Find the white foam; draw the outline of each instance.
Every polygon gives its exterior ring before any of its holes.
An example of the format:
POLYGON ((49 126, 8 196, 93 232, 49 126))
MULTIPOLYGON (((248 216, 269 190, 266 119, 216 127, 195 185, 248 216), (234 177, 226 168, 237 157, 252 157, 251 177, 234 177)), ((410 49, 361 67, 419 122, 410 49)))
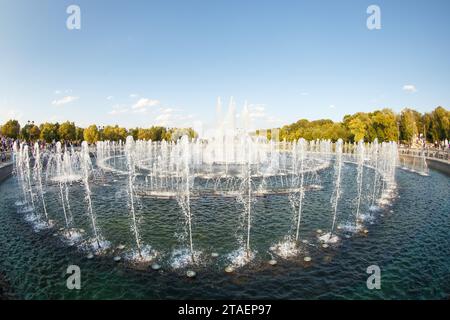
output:
POLYGON ((234 268, 239 268, 244 266, 253 260, 255 256, 256 252, 251 251, 249 252, 242 247, 232 252, 228 255, 228 258, 234 268))
POLYGON ((286 239, 272 246, 270 249, 273 253, 280 257, 285 259, 290 258, 296 256, 300 253, 300 250, 296 242, 291 240, 292 239, 286 239))
POLYGON ((331 233, 327 233, 319 237, 319 240, 324 243, 328 243, 334 244, 338 242, 339 241, 339 237, 336 235, 331 235, 331 233))
POLYGON ((141 263, 154 261, 153 260, 160 254, 149 245, 145 245, 141 247, 141 251, 139 255, 139 250, 135 249, 125 254, 124 257, 127 260, 132 261, 136 263, 141 263))
POLYGON ((196 251, 194 250, 193 254, 194 258, 193 262, 191 251, 190 250, 185 248, 186 249, 177 249, 172 252, 171 262, 171 266, 173 269, 177 269, 186 267, 193 264, 197 263, 199 260, 201 253, 200 251, 196 251))

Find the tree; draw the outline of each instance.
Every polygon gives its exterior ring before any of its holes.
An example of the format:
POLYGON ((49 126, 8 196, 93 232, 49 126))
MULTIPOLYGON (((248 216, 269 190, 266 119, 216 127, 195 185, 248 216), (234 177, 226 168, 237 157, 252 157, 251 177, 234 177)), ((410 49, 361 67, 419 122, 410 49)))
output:
POLYGON ((61 140, 70 141, 74 141, 76 138, 76 127, 74 123, 68 121, 60 125, 58 132, 59 136, 61 140))
POLYGON ((120 140, 125 141, 127 136, 127 131, 125 128, 121 128, 117 125, 115 126, 107 126, 103 128, 103 132, 102 137, 105 140, 114 141, 118 141, 120 140))
POLYGON ((114 128, 113 126, 107 126, 103 128, 102 137, 103 140, 108 141, 116 141, 115 133, 114 128))
POLYGON ((35 141, 39 139, 40 135, 40 130, 38 126, 34 125, 33 124, 29 130, 29 134, 30 140, 35 141))
POLYGON ((125 141, 128 134, 127 130, 125 128, 116 126, 115 129, 115 133, 118 140, 125 141))
POLYGON ((139 128, 137 132, 137 139, 142 140, 150 140, 151 138, 151 133, 149 129, 147 129, 139 128))
POLYGON ((376 111, 371 114, 372 125, 375 130, 377 137, 379 141, 398 141, 398 130, 396 118, 395 114, 392 110, 388 109, 382 109, 384 110, 376 111))
POLYGON ((166 138, 166 128, 158 126, 154 126, 150 128, 150 136, 152 141, 160 141, 166 138))
POLYGON ((443 140, 450 137, 450 111, 448 111, 442 107, 438 107, 430 113, 425 113, 422 118, 423 127, 422 130, 424 130, 427 141, 432 142, 443 140))
POLYGON ((40 139, 45 141, 48 143, 52 143, 53 141, 57 141, 59 138, 58 131, 58 127, 56 124, 48 123, 43 123, 45 124, 41 124, 40 133, 40 139))
POLYGON ((183 136, 185 135, 187 136, 191 139, 193 139, 197 137, 197 133, 191 128, 172 128, 168 130, 164 129, 165 132, 162 138, 163 139, 168 141, 170 140, 175 141, 179 139, 183 136))
POLYGON ((99 139, 99 131, 97 126, 96 125, 92 125, 85 129, 84 130, 84 140, 88 142, 90 144, 92 144, 98 141, 99 139))
POLYGON ((359 118, 354 118, 348 122, 348 127, 353 138, 353 141, 359 141, 364 138, 364 137, 366 133, 366 128, 364 122, 359 118))
POLYGON ((445 109, 442 107, 437 107, 432 113, 432 125, 434 130, 433 131, 435 132, 436 140, 444 140, 449 137, 450 137, 450 112, 445 109))
POLYGON ((138 136, 139 128, 131 128, 133 129, 129 129, 128 134, 128 135, 132 136, 134 140, 138 140, 138 136))
POLYGON ((418 133, 415 114, 409 109, 404 109, 401 113, 399 119, 400 140, 407 142, 409 144, 411 144, 415 136, 416 137, 418 133))
POLYGON ((80 142, 84 140, 84 129, 80 127, 76 127, 76 140, 80 142))
POLYGON ((2 126, 1 130, 1 134, 9 138, 16 139, 18 138, 20 131, 20 125, 18 121, 16 120, 9 120, 2 126))
POLYGON ((26 141, 30 140, 30 134, 29 132, 33 125, 33 124, 29 123, 31 122, 29 120, 26 125, 21 129, 20 134, 21 139, 26 140, 26 141))

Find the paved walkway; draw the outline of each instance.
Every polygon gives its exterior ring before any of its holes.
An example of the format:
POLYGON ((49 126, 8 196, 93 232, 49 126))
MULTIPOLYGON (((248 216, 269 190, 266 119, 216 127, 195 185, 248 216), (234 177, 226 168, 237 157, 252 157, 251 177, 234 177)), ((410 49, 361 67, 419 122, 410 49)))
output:
POLYGON ((0 162, 0 168, 2 168, 8 166, 12 164, 12 161, 10 160, 5 162, 0 162))

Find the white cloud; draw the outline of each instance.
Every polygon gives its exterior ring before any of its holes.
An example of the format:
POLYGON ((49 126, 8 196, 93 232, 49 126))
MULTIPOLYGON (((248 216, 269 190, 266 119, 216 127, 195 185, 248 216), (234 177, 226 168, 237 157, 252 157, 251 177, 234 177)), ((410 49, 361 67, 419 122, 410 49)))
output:
POLYGON ((72 89, 67 89, 63 90, 55 90, 54 93, 55 95, 59 95, 65 93, 65 94, 69 94, 72 93, 72 89))
POLYGON ((416 85, 408 84, 403 86, 402 90, 410 93, 414 93, 418 91, 417 90, 415 86, 416 85))
POLYGON ((170 113, 165 113, 158 115, 155 119, 158 124, 163 125, 161 124, 166 124, 172 119, 173 115, 170 113))
POLYGON ((174 112, 174 109, 170 108, 164 108, 159 110, 161 111, 159 112, 166 113, 170 113, 174 112))
POLYGON ((155 120, 154 125, 169 127, 174 127, 183 128, 192 127, 195 121, 195 116, 192 114, 185 115, 185 111, 184 113, 183 110, 176 108, 159 108, 155 113, 155 120))
POLYGON ((147 112, 147 108, 150 107, 158 106, 160 103, 160 101, 155 99, 142 98, 138 100, 132 107, 134 113, 143 113, 147 112))
POLYGON ((276 126, 282 122, 277 118, 271 115, 267 111, 266 104, 248 104, 248 114, 250 119, 250 123, 245 125, 248 125, 251 130, 258 128, 264 128, 276 126))
POLYGON ((133 109, 132 112, 136 114, 143 113, 147 113, 148 109, 147 111, 147 108, 140 108, 138 109, 133 109))
POLYGON ((307 92, 301 92, 300 95, 304 96, 308 96, 310 94, 307 92))
POLYGON ((112 100, 115 98, 113 96, 109 96, 105 98, 108 100, 112 100))
POLYGON ((155 118, 155 123, 156 125, 165 126, 173 126, 175 122, 181 118, 178 114, 174 114, 175 110, 171 108, 162 108, 158 110, 159 114, 155 118))
POLYGON ((132 99, 136 99, 135 98, 139 97, 139 95, 134 93, 133 93, 128 96, 132 99))
POLYGON ((128 113, 129 109, 124 106, 120 105, 115 105, 110 112, 107 113, 111 115, 116 115, 128 113))
POLYGON ((330 110, 331 109, 335 109, 335 105, 334 104, 330 104, 332 105, 329 105, 330 110))
POLYGON ((265 105, 261 104, 250 104, 248 107, 249 113, 249 117, 252 118, 266 118, 267 116, 265 109, 265 105))
POLYGON ((72 102, 78 99, 79 99, 79 97, 73 96, 66 96, 60 99, 54 100, 52 101, 52 105, 56 105, 57 106, 67 104, 72 102))
MULTIPOLYGON (((117 104, 113 106, 111 111, 108 112, 108 114, 112 115, 129 114, 127 113, 138 114, 145 114, 148 112, 148 108, 157 106, 161 103, 159 102, 161 101, 153 99, 141 98, 135 104, 130 107, 126 105, 121 104, 117 104)), ((169 108, 167 109, 163 109, 159 110, 166 110, 166 112, 170 112, 173 110, 169 108)))

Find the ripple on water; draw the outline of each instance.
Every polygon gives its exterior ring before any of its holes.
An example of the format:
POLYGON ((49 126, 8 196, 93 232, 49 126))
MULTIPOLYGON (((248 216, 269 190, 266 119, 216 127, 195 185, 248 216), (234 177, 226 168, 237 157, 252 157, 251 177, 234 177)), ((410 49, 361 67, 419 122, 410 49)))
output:
MULTIPOLYGON (((313 298, 341 299, 446 299, 450 290, 450 240, 448 236, 450 213, 449 197, 450 181, 447 176, 431 171, 429 178, 406 172, 397 172, 398 187, 383 195, 384 205, 371 210, 370 198, 362 201, 364 206, 363 215, 373 216, 375 222, 367 236, 355 235, 348 239, 343 236, 345 230, 339 230, 340 242, 337 248, 322 249, 316 235, 316 229, 329 230, 331 214, 329 206, 331 172, 321 175, 323 189, 307 192, 304 201, 304 209, 300 234, 308 243, 308 254, 313 260, 308 264, 303 262, 303 253, 296 259, 279 260, 275 269, 266 263, 274 253, 268 250, 275 245, 283 246, 282 242, 276 243, 273 239, 282 239, 290 231, 292 211, 286 198, 278 195, 257 199, 252 229, 252 259, 246 261, 246 252, 241 248, 236 251, 236 240, 241 207, 229 199, 197 199, 192 202, 194 243, 204 254, 197 253, 199 258, 194 270, 202 275, 192 282, 183 276, 177 277, 171 269, 157 271, 136 269, 112 261, 113 255, 122 254, 125 261, 129 249, 116 253, 110 243, 124 243, 131 249, 127 204, 122 197, 114 198, 121 187, 120 177, 110 176, 118 181, 102 193, 102 186, 93 186, 93 201, 99 227, 102 231, 101 252, 90 235, 84 234, 79 246, 69 247, 62 242, 60 236, 52 236, 64 223, 58 204, 57 190, 49 189, 45 195, 48 202, 49 218, 55 221, 53 229, 35 232, 33 224, 40 212, 31 210, 23 202, 16 206, 17 194, 14 178, 0 184, 0 271, 7 276, 14 291, 21 298, 39 299, 146 298, 259 298, 290 299, 313 298), (77 264, 84 272, 84 289, 77 293, 69 292, 61 279, 70 264, 77 264), (373 264, 379 265, 383 275, 382 290, 370 291, 365 286, 367 278, 366 267, 373 264), (224 269, 229 264, 239 266, 232 275, 225 274, 224 269), (219 259, 210 259, 211 248, 220 253, 219 259), (100 253, 93 259, 86 259, 87 252, 100 253), (27 214, 36 214, 29 222, 25 221, 27 214)), ((153 243, 161 254, 158 258, 160 265, 172 264, 185 274, 186 268, 191 267, 188 250, 175 250, 180 244, 172 235, 183 229, 183 217, 177 203, 169 199, 152 199, 151 203, 142 199, 142 219, 141 226, 143 243, 153 243)), ((74 184, 69 191, 76 228, 90 230, 81 186, 74 184)), ((343 200, 339 207, 338 226, 354 222, 354 202, 343 200)), ((355 191, 348 187, 341 199, 353 199, 355 191)), ((343 182, 351 184, 352 174, 346 174, 343 182)), ((366 229, 370 219, 361 219, 366 229)))

